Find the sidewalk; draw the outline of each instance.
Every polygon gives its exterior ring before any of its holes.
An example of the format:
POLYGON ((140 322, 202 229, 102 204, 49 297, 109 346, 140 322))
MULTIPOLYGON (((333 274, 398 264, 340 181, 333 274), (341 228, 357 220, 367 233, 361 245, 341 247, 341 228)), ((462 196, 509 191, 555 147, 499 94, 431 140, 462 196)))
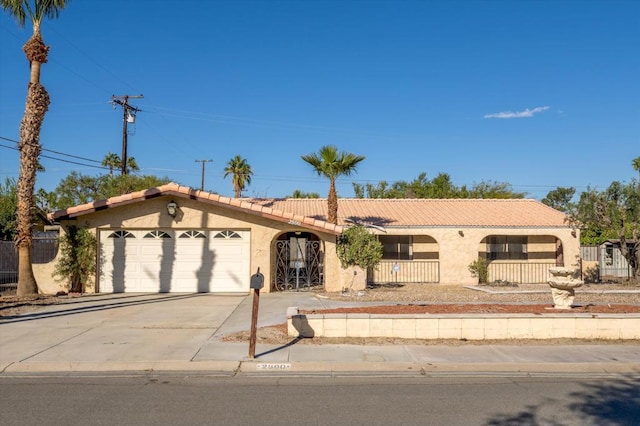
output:
MULTIPOLYGON (((0 318, 0 376, 28 374, 57 373, 157 372, 183 371, 195 373, 231 375, 244 374, 273 375, 338 375, 342 374, 429 375, 505 374, 512 375, 598 375, 627 374, 640 375, 640 344, 514 345, 389 345, 381 346, 296 344, 295 338, 284 346, 257 344, 255 359, 248 359, 248 343, 227 343, 219 339, 226 334, 250 329, 252 296, 241 295, 185 294, 112 294, 81 297, 60 305, 52 305, 19 316, 0 318)), ((261 294, 258 327, 286 322, 286 307, 297 306, 303 309, 318 309, 361 304, 320 299, 308 293, 261 294)))

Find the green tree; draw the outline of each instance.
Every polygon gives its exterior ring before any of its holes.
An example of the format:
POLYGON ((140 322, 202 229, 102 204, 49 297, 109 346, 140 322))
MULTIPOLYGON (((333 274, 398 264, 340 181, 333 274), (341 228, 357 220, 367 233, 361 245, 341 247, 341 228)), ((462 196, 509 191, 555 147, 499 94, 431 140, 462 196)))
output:
POLYGON ((0 240, 5 241, 13 241, 15 238, 17 233, 16 222, 16 211, 18 202, 17 191, 17 187, 15 179, 10 178, 6 178, 4 183, 0 183, 0 240))
MULTIPOLYGON (((104 167, 109 167, 109 175, 113 177, 113 169, 122 169, 122 160, 119 155, 109 152, 104 158, 101 164, 104 167)), ((134 157, 127 157, 127 165, 126 174, 132 171, 138 171, 140 170, 134 157)))
POLYGON ((251 166, 247 163, 246 159, 244 159, 239 155, 237 155, 229 160, 225 169, 224 178, 230 175, 232 176, 232 182, 235 198, 240 198, 245 187, 251 183, 251 177, 253 173, 251 166))
POLYGON ((357 225, 345 229, 338 239, 336 248, 337 254, 343 268, 351 266, 358 266, 366 270, 377 265, 383 257, 383 245, 376 236, 368 231, 364 226, 357 225))
POLYGON ((113 170, 121 167, 121 158, 117 154, 110 152, 108 152, 108 153, 104 158, 101 164, 104 167, 108 167, 109 169, 109 173, 112 177, 113 175, 113 170))
POLYGON ((131 172, 136 172, 140 170, 140 169, 134 157, 128 157, 127 160, 127 174, 131 172))
POLYGON ((46 213, 50 213, 54 211, 57 204, 57 197, 55 191, 49 192, 41 188, 39 188, 35 195, 35 200, 37 208, 46 213))
POLYGON ((557 187, 555 190, 549 191, 546 197, 541 200, 542 203, 553 208, 562 212, 569 213, 574 209, 575 205, 571 201, 577 190, 573 187, 557 187))
POLYGON ((470 189, 466 186, 458 187, 453 183, 449 174, 441 172, 432 179, 428 179, 426 173, 422 172, 412 181, 398 181, 389 185, 386 181, 381 181, 376 185, 368 183, 364 185, 355 183, 353 185, 356 198, 377 198, 381 199, 404 198, 437 199, 460 198, 523 198, 526 194, 513 191, 510 184, 506 183, 487 181, 476 182, 470 189))
POLYGON ((55 197, 55 203, 52 207, 55 209, 65 209, 72 206, 88 203, 97 200, 104 199, 137 191, 160 186, 170 182, 168 178, 161 178, 151 175, 144 175, 140 176, 125 174, 127 175, 102 175, 94 176, 84 175, 76 171, 72 172, 60 182, 54 191, 55 197))
POLYGON ((318 175, 326 177, 330 182, 330 186, 328 196, 328 223, 337 224, 338 199, 335 184, 337 178, 341 176, 347 176, 356 171, 358 164, 365 159, 365 157, 345 152, 339 152, 336 146, 327 145, 320 148, 319 152, 301 156, 302 160, 311 165, 318 175))
POLYGON ((41 65, 47 62, 49 47, 45 45, 41 32, 41 24, 45 18, 55 19, 64 8, 69 0, 0 0, 0 4, 5 11, 16 19, 20 27, 24 27, 27 20, 32 24, 33 34, 23 47, 27 59, 30 65, 30 79, 28 84, 25 111, 20 126, 20 140, 19 144, 20 158, 20 168, 17 186, 18 201, 17 210, 17 237, 16 241, 19 262, 17 295, 21 296, 33 294, 37 294, 38 289, 32 267, 31 257, 32 229, 32 212, 35 206, 34 194, 38 161, 42 148, 40 141, 40 132, 50 101, 49 95, 40 81, 41 65))
POLYGON ((511 184, 505 182, 487 181, 482 181, 473 185, 466 196, 460 198, 485 199, 520 199, 525 197, 526 193, 518 192, 513 191, 511 184))
POLYGON ((598 244, 611 237, 619 240, 621 252, 630 266, 635 279, 639 279, 640 259, 640 183, 634 179, 629 185, 614 181, 604 192, 589 188, 581 194, 575 213, 570 216, 570 222, 585 230, 584 234, 591 238, 590 242, 598 244))
POLYGON ((639 174, 640 176, 640 156, 638 157, 637 157, 632 161, 632 165, 633 169, 637 171, 639 174))
POLYGON ((54 275, 68 280, 70 284, 70 291, 79 293, 84 292, 87 278, 95 273, 96 267, 96 239, 87 229, 74 226, 70 226, 60 240, 60 250, 61 254, 60 259, 55 268, 54 275))
POLYGON ((313 192, 308 193, 297 189, 293 191, 292 195, 287 196, 284 198, 293 198, 297 199, 302 198, 306 199, 315 198, 320 198, 320 194, 313 192))

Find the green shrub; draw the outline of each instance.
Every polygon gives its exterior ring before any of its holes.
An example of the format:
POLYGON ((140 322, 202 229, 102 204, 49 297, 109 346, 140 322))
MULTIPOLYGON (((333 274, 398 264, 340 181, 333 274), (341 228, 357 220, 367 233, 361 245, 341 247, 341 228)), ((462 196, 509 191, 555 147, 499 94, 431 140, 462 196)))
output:
POLYGON ((353 226, 345 230, 338 239, 337 246, 337 255, 341 262, 343 269, 352 266, 359 266, 365 270, 378 264, 382 258, 383 250, 382 244, 377 237, 369 232, 362 226, 353 226))
POLYGON ((61 257, 55 268, 54 275, 68 280, 70 284, 70 292, 83 292, 89 276, 95 273, 96 269, 96 238, 86 229, 72 226, 67 229, 67 233, 61 237, 60 244, 60 249, 61 257))
POLYGON ((486 260, 483 258, 479 258, 470 264, 469 264, 468 268, 471 273, 473 277, 477 277, 480 284, 486 283, 488 278, 488 269, 486 260))

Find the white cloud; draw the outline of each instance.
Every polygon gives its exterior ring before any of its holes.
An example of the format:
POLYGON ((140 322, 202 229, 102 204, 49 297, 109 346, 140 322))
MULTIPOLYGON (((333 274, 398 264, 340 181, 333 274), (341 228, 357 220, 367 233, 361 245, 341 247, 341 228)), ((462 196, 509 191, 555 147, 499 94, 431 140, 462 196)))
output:
POLYGON ((484 118, 498 118, 502 119, 519 118, 533 117, 534 114, 540 113, 551 108, 548 106, 541 107, 537 107, 532 109, 528 109, 528 108, 523 111, 518 112, 506 111, 497 113, 489 114, 484 115, 484 118))

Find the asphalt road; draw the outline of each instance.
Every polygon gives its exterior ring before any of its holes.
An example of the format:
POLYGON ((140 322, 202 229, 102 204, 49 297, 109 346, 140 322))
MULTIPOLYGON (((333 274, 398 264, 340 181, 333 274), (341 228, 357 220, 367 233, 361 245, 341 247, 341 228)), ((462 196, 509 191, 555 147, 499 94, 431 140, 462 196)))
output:
POLYGON ((561 377, 531 378, 471 377, 353 378, 219 377, 166 374, 162 375, 100 377, 96 376, 74 377, 35 376, 25 377, 0 377, 0 422, 3 426, 20 425, 216 425, 416 425, 523 425, 640 426, 640 384, 637 379, 623 378, 582 379, 561 377))

